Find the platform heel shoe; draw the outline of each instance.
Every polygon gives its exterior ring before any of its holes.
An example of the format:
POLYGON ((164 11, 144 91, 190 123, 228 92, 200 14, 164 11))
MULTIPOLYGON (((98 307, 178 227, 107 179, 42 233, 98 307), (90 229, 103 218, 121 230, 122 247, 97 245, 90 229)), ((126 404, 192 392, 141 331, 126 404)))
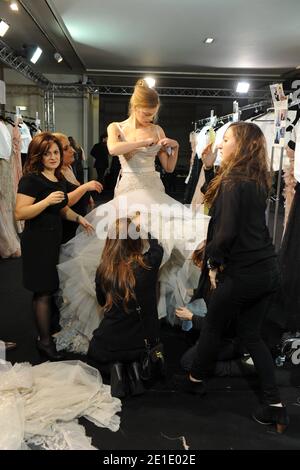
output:
POLYGON ((133 362, 129 364, 127 364, 127 372, 129 384, 129 388, 131 395, 135 396, 143 394, 145 390, 143 383, 140 376, 140 364, 137 362, 133 362))
POLYGON ((111 395, 118 398, 122 398, 128 395, 127 378, 126 370, 124 364, 119 362, 117 363, 112 364, 110 374, 111 395))
POLYGON ((257 422, 264 425, 275 425, 276 432, 281 434, 285 431, 289 424, 289 418, 287 412, 287 410, 285 406, 280 407, 268 405, 265 405, 258 408, 252 415, 253 419, 257 422))

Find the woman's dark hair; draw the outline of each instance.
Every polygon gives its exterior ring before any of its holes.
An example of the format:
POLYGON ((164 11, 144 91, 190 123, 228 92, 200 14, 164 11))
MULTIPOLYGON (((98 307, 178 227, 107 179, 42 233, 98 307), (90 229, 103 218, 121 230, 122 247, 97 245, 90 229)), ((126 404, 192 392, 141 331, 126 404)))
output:
POLYGON ((270 189, 271 183, 271 179, 268 161, 268 156, 266 142, 264 135, 260 128, 255 123, 241 122, 232 123, 228 128, 226 132, 231 129, 236 142, 236 147, 231 159, 227 162, 222 162, 218 174, 209 185, 204 200, 210 207, 216 198, 222 184, 233 184, 238 181, 255 181, 259 187, 266 191, 270 189))
POLYGON ((133 269, 136 264, 146 269, 151 269, 144 262, 142 253, 144 246, 143 240, 139 237, 135 239, 131 238, 129 229, 134 228, 136 234, 139 229, 130 218, 122 218, 116 220, 113 232, 107 238, 103 251, 100 264, 97 270, 97 277, 102 288, 106 296, 106 303, 104 307, 105 312, 109 311, 113 305, 118 305, 122 304, 125 311, 129 313, 128 304, 130 300, 135 300, 134 288, 136 283, 133 269))
POLYGON ((69 136, 68 139, 73 149, 77 151, 78 149, 78 145, 75 139, 71 136, 69 136))
POLYGON ((52 145, 55 144, 57 145, 60 153, 60 163, 58 167, 55 171, 55 175, 57 179, 61 180, 63 177, 61 173, 61 169, 63 162, 63 150, 59 139, 52 134, 48 132, 44 132, 35 136, 30 143, 28 150, 28 155, 24 167, 23 171, 24 175, 33 174, 41 174, 44 169, 43 158, 47 153, 52 145))

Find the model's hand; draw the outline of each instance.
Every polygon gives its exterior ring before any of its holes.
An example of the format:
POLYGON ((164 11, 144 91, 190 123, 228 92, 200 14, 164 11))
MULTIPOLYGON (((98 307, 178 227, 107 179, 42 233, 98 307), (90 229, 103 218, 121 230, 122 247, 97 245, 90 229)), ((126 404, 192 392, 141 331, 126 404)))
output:
POLYGON ((183 320, 192 320, 193 316, 192 312, 185 307, 180 307, 175 310, 175 312, 177 317, 183 320))
POLYGON ((211 287, 213 290, 217 288, 217 279, 218 269, 213 269, 215 270, 209 270, 209 275, 211 287))
POLYGON ((142 142, 142 146, 147 147, 149 147, 155 144, 155 139, 151 137, 152 138, 148 138, 143 141, 142 142))
POLYGON ((163 147, 169 147, 173 149, 179 148, 179 145, 177 141, 166 137, 162 139, 157 143, 163 147))
POLYGON ((217 157, 217 148, 213 153, 212 148, 213 144, 211 143, 210 142, 203 150, 201 156, 201 158, 203 162, 205 168, 211 168, 214 164, 217 157))
POLYGON ((65 196, 64 192, 60 191, 54 191, 56 192, 52 192, 47 198, 44 199, 47 201, 48 205, 49 206, 58 204, 64 201, 65 197, 65 196))
POLYGON ((88 234, 92 234, 94 232, 94 228, 84 217, 80 216, 79 217, 78 222, 84 229, 88 234))
POLYGON ((99 193, 103 190, 103 188, 102 184, 97 181, 93 180, 86 183, 85 182, 85 186, 88 192, 89 191, 95 191, 99 193))

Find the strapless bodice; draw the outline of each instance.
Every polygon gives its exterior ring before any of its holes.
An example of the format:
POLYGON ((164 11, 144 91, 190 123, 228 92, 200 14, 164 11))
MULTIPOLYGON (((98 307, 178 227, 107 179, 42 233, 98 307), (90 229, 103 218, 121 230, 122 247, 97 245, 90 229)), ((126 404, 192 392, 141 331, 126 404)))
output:
POLYGON ((122 174, 127 173, 146 173, 155 171, 155 159, 158 153, 162 146, 156 144, 149 147, 141 147, 135 151, 131 158, 127 159, 123 155, 119 156, 122 172, 122 174))

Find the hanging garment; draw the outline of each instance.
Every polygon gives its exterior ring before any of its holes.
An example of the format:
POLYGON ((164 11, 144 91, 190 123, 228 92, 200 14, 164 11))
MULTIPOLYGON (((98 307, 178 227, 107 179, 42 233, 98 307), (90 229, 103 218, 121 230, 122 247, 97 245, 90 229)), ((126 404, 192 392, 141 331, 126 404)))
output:
POLYGON ((32 139, 30 131, 27 125, 24 122, 19 124, 20 128, 22 142, 21 153, 23 154, 27 154, 29 145, 32 139))
MULTIPOLYGON (((274 142, 275 137, 274 132, 274 123, 275 115, 273 110, 260 117, 248 119, 246 122, 251 122, 259 126, 263 133, 265 137, 267 145, 269 160, 271 163, 272 149, 274 142)), ((281 149, 280 147, 275 147, 273 157, 273 171, 278 171, 280 167, 281 149)), ((284 145, 282 169, 289 168, 289 160, 286 153, 284 145)), ((290 140, 294 140, 293 135, 293 130, 285 133, 285 146, 290 140)), ((294 111, 288 111, 288 117, 289 122, 293 120, 295 113, 294 111)))
POLYGON ((9 160, 11 156, 12 152, 12 141, 11 136, 6 126, 3 121, 0 120, 0 158, 2 159, 9 160))

